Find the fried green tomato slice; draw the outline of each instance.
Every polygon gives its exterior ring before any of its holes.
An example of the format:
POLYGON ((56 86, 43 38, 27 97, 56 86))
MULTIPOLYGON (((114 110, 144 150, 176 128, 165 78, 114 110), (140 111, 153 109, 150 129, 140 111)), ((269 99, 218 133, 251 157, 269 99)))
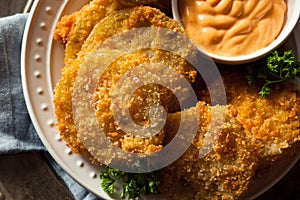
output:
MULTIPOLYGON (((260 144, 262 147, 260 154, 261 158, 271 158, 275 156, 281 155, 284 150, 290 147, 300 140, 300 119, 299 121, 300 113, 300 99, 298 87, 295 83, 283 83, 276 86, 268 98, 263 98, 259 96, 257 87, 249 87, 245 81, 239 79, 239 89, 242 85, 245 88, 236 96, 232 89, 230 92, 234 95, 230 103, 238 110, 238 114, 237 118, 243 126, 246 132, 256 138, 258 147, 260 144)), ((230 87, 233 89, 237 88, 236 83, 232 82, 234 74, 223 76, 227 83, 230 83, 230 87)))
POLYGON ((123 8, 118 3, 118 1, 108 0, 93 0, 88 4, 81 8, 80 10, 75 12, 70 15, 63 16, 58 23, 56 29, 54 33, 54 39, 58 40, 62 40, 65 45, 65 63, 69 62, 75 58, 76 58, 77 54, 80 50, 83 44, 96 24, 102 19, 107 16, 111 12, 123 8))
MULTIPOLYGON (((294 83, 290 82, 282 83, 278 84, 272 88, 272 93, 268 98, 264 98, 259 95, 261 85, 249 86, 246 77, 247 74, 243 72, 231 72, 227 71, 222 74, 227 95, 227 102, 233 106, 238 112, 237 119, 242 125, 248 135, 256 139, 256 147, 254 148, 261 149, 259 155, 261 159, 266 159, 269 164, 276 160, 275 158, 280 156, 283 152, 291 147, 300 140, 300 123, 299 119, 300 115, 300 99, 298 86, 294 83)), ((204 101, 209 101, 209 93, 206 92, 200 95, 204 101)))
MULTIPOLYGON (((162 170, 162 184, 161 186, 162 194, 174 200, 207 199, 239 199, 247 190, 250 182, 255 172, 257 164, 257 152, 252 147, 252 143, 245 133, 243 128, 240 123, 236 120, 236 110, 231 106, 209 106, 203 102, 199 102, 197 106, 188 110, 170 115, 167 127, 165 138, 169 141, 176 133, 180 122, 180 118, 187 120, 191 120, 198 110, 200 114, 199 127, 195 138, 191 145, 188 149, 180 158, 170 165, 162 170), (213 148, 205 154, 201 154, 205 143, 211 143, 213 148), (211 139, 212 137, 205 136, 206 132, 212 135, 218 135, 217 140, 211 139)), ((186 131, 189 131, 190 127, 185 127, 186 131)))
POLYGON ((55 106, 55 112, 57 119, 57 127, 63 139, 72 150, 75 153, 81 153, 88 154, 86 149, 78 135, 74 122, 72 108, 72 98, 74 83, 75 82, 80 65, 84 62, 84 57, 93 51, 106 39, 118 33, 140 27, 157 27, 166 28, 172 31, 177 32, 184 33, 184 30, 178 25, 177 21, 173 20, 157 9, 145 6, 140 6, 132 8, 120 10, 115 12, 113 12, 101 20, 96 24, 88 37, 82 46, 81 50, 77 55, 77 57, 70 62, 68 62, 62 70, 62 76, 55 88, 54 102, 55 106))
POLYGON ((68 15, 63 16, 57 24, 54 34, 54 39, 61 40, 65 46, 65 61, 66 63, 71 61, 77 57, 77 53, 80 51, 83 44, 93 29, 96 24, 105 17, 112 12, 126 8, 141 5, 152 3, 154 7, 165 8, 165 5, 161 5, 157 0, 128 1, 118 0, 92 0, 92 1, 80 9, 80 10, 68 15))
MULTIPOLYGON (((149 116, 152 107, 159 104, 163 106, 167 113, 174 112, 180 110, 180 106, 178 101, 184 102, 189 100, 190 94, 188 90, 181 86, 181 78, 177 76, 179 74, 185 77, 186 81, 190 81, 191 74, 195 74, 195 69, 183 59, 178 56, 166 51, 158 50, 141 50, 132 54, 119 58, 106 69, 101 78, 95 94, 96 114, 103 129, 105 134, 109 136, 115 145, 121 147, 124 151, 147 154, 159 151, 163 146, 164 134, 164 128, 153 136, 148 129, 143 129, 143 127, 155 126, 155 119, 151 120, 149 116), (134 134, 123 130, 117 125, 124 123, 128 126, 133 125, 123 121, 126 117, 123 113, 128 110, 132 119, 132 123, 138 124, 141 128, 138 134, 134 134), (177 98, 170 89, 160 84, 156 84, 156 79, 167 84, 173 84, 172 88, 176 88, 178 94, 177 98), (114 105, 119 108, 117 124, 113 113, 114 105), (119 82, 122 77, 130 77, 121 86, 119 82), (112 101, 114 92, 116 97, 113 105, 112 101), (178 74, 172 74, 174 71, 178 74)), ((158 118, 160 110, 153 109, 151 115, 158 118)))

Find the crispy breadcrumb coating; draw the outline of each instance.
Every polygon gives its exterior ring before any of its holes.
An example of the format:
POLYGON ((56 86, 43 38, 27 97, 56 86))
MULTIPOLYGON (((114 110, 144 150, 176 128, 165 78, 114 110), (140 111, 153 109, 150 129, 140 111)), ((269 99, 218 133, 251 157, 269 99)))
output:
POLYGON ((78 11, 75 12, 70 15, 66 15, 62 17, 58 23, 54 33, 54 39, 61 40, 65 46, 65 63, 71 62, 75 58, 77 57, 77 53, 81 50, 82 45, 90 34, 96 24, 105 17, 112 12, 117 11, 122 9, 139 5, 153 4, 157 7, 161 9, 165 9, 166 3, 162 4, 157 0, 134 0, 130 1, 118 0, 92 0, 91 2, 83 7, 78 11))
MULTIPOLYGON (((299 92, 295 84, 289 83, 278 84, 267 99, 261 97, 258 93, 260 87, 249 87, 244 72, 227 72, 222 74, 226 90, 228 105, 218 106, 210 106, 203 102, 199 102, 197 106, 181 112, 169 114, 164 128, 155 135, 147 138, 135 136, 120 129, 114 120, 111 108, 112 102, 112 91, 118 87, 117 83, 124 74, 131 70, 140 68, 142 64, 159 63, 170 66, 184 76, 188 81, 193 82, 196 74, 192 67, 181 58, 170 53, 158 50, 152 51, 150 55, 145 49, 120 57, 108 67, 99 82, 94 97, 96 115, 105 133, 115 145, 128 152, 151 153, 157 151, 170 142, 176 134, 182 117, 188 121, 196 114, 196 110, 200 111, 199 127, 196 136, 188 150, 176 161, 161 171, 163 182, 161 189, 163 194, 173 200, 180 199, 238 199, 242 197, 256 171, 263 162, 269 164, 279 158, 283 151, 289 148, 300 140, 300 121, 299 92), (207 132, 220 135, 211 152, 204 157, 199 157, 202 148, 206 141, 204 136, 207 132), (225 121, 217 120, 210 124, 213 110, 220 114, 225 113, 225 121)), ((57 25, 54 35, 55 39, 61 40, 65 46, 65 65, 62 71, 62 77, 56 87, 54 99, 57 127, 63 139, 74 153, 82 153, 98 164, 98 161, 93 158, 83 144, 77 132, 74 122, 72 107, 72 98, 74 85, 78 71, 86 56, 93 52, 105 40, 118 33, 141 27, 158 27, 167 28, 176 32, 185 33, 175 20, 171 19, 159 10, 150 7, 142 6, 127 8, 138 4, 150 3, 159 7, 167 4, 156 0, 93 0, 79 11, 63 17, 57 25)), ((140 88, 127 100, 131 103, 129 109, 134 122, 140 125, 148 125, 152 122, 147 114, 152 105, 161 104, 170 113, 180 110, 178 103, 171 91, 159 85, 150 84, 140 88)), ((209 94, 198 85, 199 99, 208 103, 211 101, 209 94)), ((218 91, 211 91, 213 97, 218 97, 218 91)), ((185 127, 185 131, 189 133, 191 127, 185 127)), ((120 107, 124 107, 123 102, 119 102, 120 107)))
MULTIPOLYGON (((284 149, 288 148, 298 141, 300 140, 300 99, 298 87, 294 83, 290 82, 281 83, 272 88, 272 93, 268 98, 264 98, 259 95, 260 84, 253 86, 248 85, 245 72, 226 72, 222 74, 227 96, 227 103, 232 105, 238 111, 237 119, 242 125, 246 133, 256 139, 256 147, 261 149, 259 155, 260 158, 265 158, 269 159, 273 157, 281 154, 284 149)), ((206 92, 200 95, 203 100, 209 102, 209 94, 206 92)))
MULTIPOLYGON (((103 129, 105 134, 111 138, 114 144, 129 152, 150 153, 160 150, 163 146, 164 130, 163 130, 153 137, 145 139, 141 136, 148 134, 141 131, 139 137, 134 137, 132 133, 123 131, 116 123, 112 110, 112 93, 117 90, 119 80, 130 70, 134 71, 130 83, 123 85, 122 91, 125 93, 117 94, 124 96, 124 99, 120 99, 117 103, 118 108, 123 108, 130 111, 133 122, 143 126, 148 126, 152 123, 148 115, 151 107, 158 104, 164 106, 167 112, 174 112, 181 109, 176 97, 172 91, 159 84, 146 84, 136 90, 133 95, 127 94, 131 87, 135 87, 135 85, 139 84, 140 76, 147 80, 156 78, 163 79, 162 75, 165 76, 166 82, 170 82, 177 87, 178 90, 181 90, 181 101, 187 101, 190 94, 182 88, 180 88, 180 80, 169 71, 172 69, 183 75, 190 74, 195 74, 194 68, 188 64, 185 60, 169 52, 158 50, 144 50, 120 58, 110 65, 103 74, 100 80, 95 94, 96 114, 103 129), (159 65, 152 65, 145 68, 143 66, 156 63, 161 64, 166 67, 156 67, 159 65), (127 102, 131 102, 129 108, 127 102)), ((151 115, 158 116, 157 111, 151 115)), ((189 81, 189 75, 185 78, 189 81)), ((124 118, 122 115, 120 124, 124 118)))
POLYGON ((120 8, 117 1, 109 0, 93 0, 78 11, 75 12, 70 15, 63 16, 57 24, 56 29, 54 33, 54 39, 58 40, 62 40, 65 45, 65 63, 69 62, 75 58, 76 58, 77 54, 80 50, 83 44, 96 24, 108 14, 115 10, 121 9, 120 8))
MULTIPOLYGON (((83 144, 77 134, 72 112, 72 97, 74 84, 80 64, 84 62, 84 56, 91 52, 102 43, 105 39, 125 30, 129 30, 133 28, 154 26, 157 27, 167 28, 173 31, 184 33, 183 30, 176 21, 168 17, 163 13, 157 9, 149 7, 145 7, 141 6, 114 12, 104 18, 97 23, 82 46, 81 50, 77 55, 77 57, 70 62, 67 62, 62 71, 62 77, 55 88, 54 105, 55 103, 55 112, 57 119, 57 127, 60 132, 63 139, 72 150, 74 153, 87 152, 83 144)), ((195 74, 193 70, 192 74, 195 74)))
MULTIPOLYGON (((249 183, 255 172, 257 161, 257 150, 252 148, 252 140, 244 133, 244 129, 236 119, 237 111, 231 106, 216 106, 212 107, 207 105, 203 102, 199 102, 197 107, 179 113, 171 114, 169 117, 168 125, 166 134, 175 135, 180 122, 180 117, 188 120, 196 114, 195 109, 200 112, 200 120, 197 134, 192 144, 186 152, 177 160, 169 166, 162 170, 161 174, 163 178, 161 188, 163 194, 172 200, 211 199, 238 199, 247 191, 249 183), (212 116, 217 119, 212 126, 215 128, 210 131, 215 131, 214 134, 219 134, 216 130, 220 131, 220 135, 211 152, 204 157, 200 159, 199 154, 204 143, 204 136, 209 129, 213 109, 216 114, 212 116), (225 114, 225 120, 222 120, 222 113, 225 114)), ((186 127, 188 132, 190 127, 186 127)))

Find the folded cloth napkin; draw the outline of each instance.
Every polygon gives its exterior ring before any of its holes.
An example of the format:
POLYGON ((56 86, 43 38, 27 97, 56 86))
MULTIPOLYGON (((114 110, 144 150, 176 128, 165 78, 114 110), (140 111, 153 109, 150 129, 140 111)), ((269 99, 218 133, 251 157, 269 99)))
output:
POLYGON ((54 169, 64 182, 74 196, 74 199, 83 200, 88 200, 99 199, 94 195, 81 186, 66 173, 58 165, 47 152, 40 140, 31 122, 25 103, 22 90, 20 68, 21 43, 24 29, 28 15, 26 14, 17 14, 17 15, 1 18, 0 19, 0 153, 3 154, 15 153, 33 151, 40 151, 45 152, 45 154, 54 169))

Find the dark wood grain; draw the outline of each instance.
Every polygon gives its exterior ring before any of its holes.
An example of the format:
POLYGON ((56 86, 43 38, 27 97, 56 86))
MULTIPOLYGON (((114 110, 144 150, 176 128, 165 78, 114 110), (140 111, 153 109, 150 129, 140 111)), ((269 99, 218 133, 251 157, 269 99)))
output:
POLYGON ((47 200, 55 198, 56 199, 64 199, 66 200, 71 199, 72 196, 63 183, 58 179, 50 168, 42 155, 38 153, 29 153, 27 154, 22 154, 1 156, 0 159, 0 189, 2 198, 7 199, 12 199, 16 200, 21 199, 32 199, 47 200))
POLYGON ((26 4, 27 2, 27 0, 0 0, 0 17, 12 15, 19 12, 23 12, 26 4))

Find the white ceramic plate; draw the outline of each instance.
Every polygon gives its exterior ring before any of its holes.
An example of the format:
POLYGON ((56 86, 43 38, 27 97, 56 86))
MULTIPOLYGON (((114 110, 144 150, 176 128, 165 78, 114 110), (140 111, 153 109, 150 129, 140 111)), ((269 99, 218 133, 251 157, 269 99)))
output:
MULTIPOLYGON (((105 199, 112 199, 101 190, 99 177, 100 167, 92 165, 87 159, 80 155, 74 155, 61 139, 58 132, 55 128, 55 118, 52 100, 53 98, 53 88, 60 77, 60 70, 64 65, 64 50, 61 43, 53 40, 53 33, 57 22, 62 15, 69 14, 78 9, 88 2, 88 0, 77 1, 73 0, 36 0, 32 8, 24 34, 22 50, 22 57, 21 61, 22 71, 22 81, 26 103, 33 123, 43 143, 53 157, 62 168, 77 181, 83 186, 95 194, 105 199)), ((247 199, 251 199, 263 193, 284 176, 300 157, 300 153, 281 163, 262 179, 256 180, 247 194, 247 199)), ((296 52, 299 59, 300 45, 300 24, 299 21, 292 37, 285 43, 296 52)))

